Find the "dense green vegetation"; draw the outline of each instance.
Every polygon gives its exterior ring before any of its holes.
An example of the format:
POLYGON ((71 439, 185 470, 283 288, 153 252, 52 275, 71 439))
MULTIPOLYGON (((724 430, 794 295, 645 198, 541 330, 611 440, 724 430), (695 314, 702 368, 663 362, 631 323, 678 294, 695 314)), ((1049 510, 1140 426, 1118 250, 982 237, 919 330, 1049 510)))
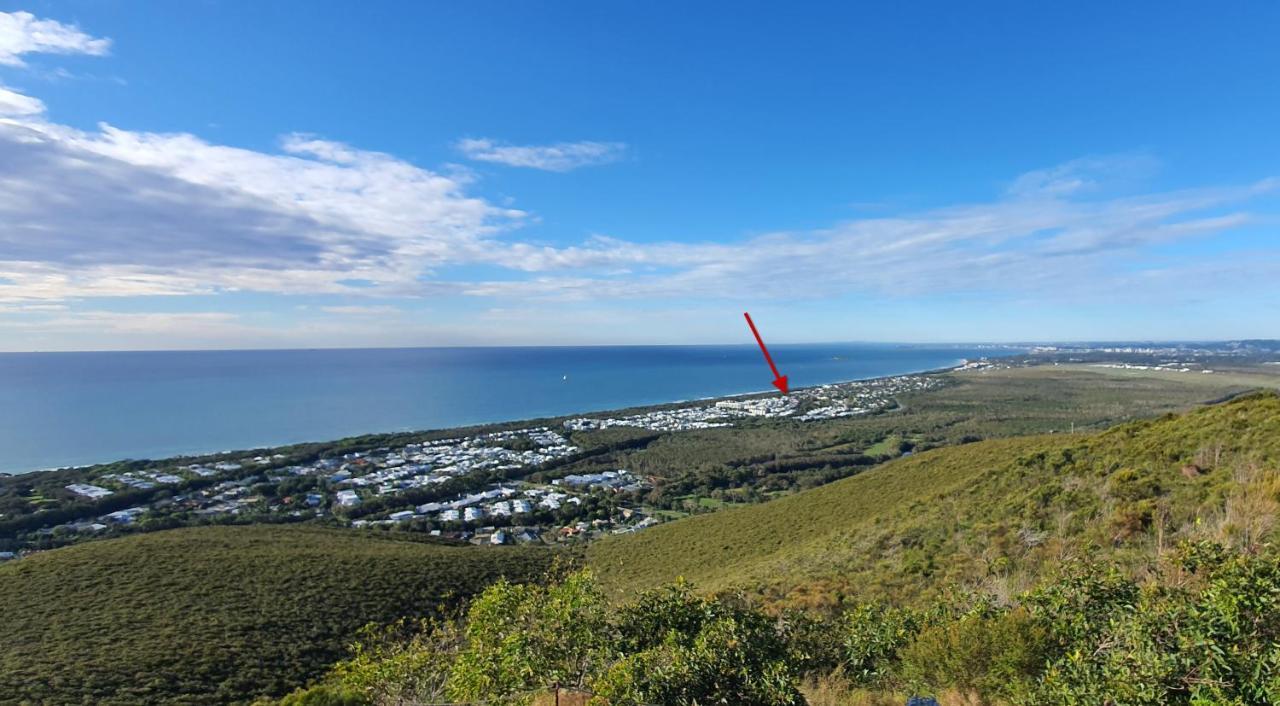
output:
POLYGON ((649 593, 636 602, 615 610, 608 602, 590 573, 577 573, 560 583, 519 586, 500 581, 472 603, 464 619, 456 622, 428 622, 365 633, 350 659, 339 664, 322 684, 286 699, 286 703, 306 703, 310 697, 341 698, 353 703, 401 704, 442 702, 532 704, 555 688, 580 697, 594 694, 594 702, 618 705, 717 703, 799 705, 804 701, 791 675, 789 643, 766 614, 738 601, 700 597, 684 584, 649 593))
POLYGON ((320 685, 294 694, 285 703, 401 704, 454 702, 530 705, 562 692, 595 706, 684 706, 701 703, 752 706, 852 703, 903 703, 907 694, 940 694, 946 703, 1044 705, 1107 704, 1271 704, 1280 699, 1280 563, 1275 556, 1258 557, 1209 542, 1186 543, 1165 555, 1154 573, 1139 581, 1096 564, 1073 564, 1054 572, 1054 580, 1007 600, 987 593, 960 593, 910 609, 866 602, 829 617, 792 612, 775 617, 736 596, 704 597, 682 583, 651 591, 614 610, 589 572, 549 586, 497 584, 477 598, 462 621, 395 625, 392 630, 366 632, 350 659, 340 663, 320 685))
POLYGON ((388 623, 404 615, 434 615, 504 576, 516 582, 545 574, 557 553, 550 549, 453 546, 413 539, 409 534, 368 533, 297 526, 185 528, 90 543, 33 555, 0 567, 0 592, 5 604, 0 643, 0 701, 103 704, 220 703, 282 693, 318 675, 345 654, 344 647, 358 628, 368 623, 388 623))
POLYGON ((823 487, 754 506, 732 508, 593 543, 587 555, 607 587, 621 593, 656 586, 683 576, 709 589, 741 588, 787 605, 832 605, 863 598, 911 599, 933 594, 949 583, 986 588, 1008 596, 1032 584, 1049 567, 1074 557, 1106 554, 1125 567, 1138 567, 1181 538, 1210 538, 1253 547, 1268 537, 1276 509, 1264 490, 1280 462, 1280 396, 1260 393, 1183 415, 1130 423, 1098 434, 1046 435, 975 443, 914 454, 823 487))

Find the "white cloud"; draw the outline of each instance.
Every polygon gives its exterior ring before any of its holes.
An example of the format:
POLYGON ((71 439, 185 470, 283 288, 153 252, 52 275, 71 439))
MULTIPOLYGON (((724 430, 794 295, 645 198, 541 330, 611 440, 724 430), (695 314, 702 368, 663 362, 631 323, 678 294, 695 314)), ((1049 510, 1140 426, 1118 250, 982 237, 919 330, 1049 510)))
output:
POLYGON ((0 120, 0 280, 0 298, 203 293, 224 290, 291 292, 351 292, 344 280, 361 279, 375 283, 368 295, 413 288, 424 271, 493 248, 490 240, 525 217, 519 210, 497 207, 466 193, 467 181, 423 169, 386 155, 319 140, 290 137, 283 143, 288 154, 273 154, 211 144, 192 135, 129 132, 107 125, 88 133, 34 118, 0 120))
POLYGON ((39 19, 27 12, 0 12, 0 65, 21 67, 26 65, 21 55, 35 53, 58 54, 81 54, 97 56, 105 55, 110 51, 111 40, 104 38, 96 38, 83 32, 73 25, 64 24, 55 20, 39 19))
POLYGON ((582 167, 600 165, 615 162, 623 158, 628 147, 622 142, 595 142, 589 141, 543 145, 510 145, 487 139, 463 139, 456 143, 457 149, 470 159, 480 161, 559 172, 564 172, 582 167))
POLYGON ((0 84, 0 118, 11 116, 26 116, 39 115, 45 111, 45 106, 41 100, 9 90, 0 84))
MULTIPOLYGON (((212 144, 193 135, 131 132, 107 125, 85 132, 31 117, 0 119, 0 303, 114 296, 209 294, 233 290, 291 294, 342 294, 359 297, 464 295, 490 298, 579 300, 825 298, 861 293, 882 296, 991 291, 1057 295, 1081 289, 1140 265, 1148 249, 1189 239, 1215 237, 1252 222, 1242 203, 1272 193, 1280 182, 1124 197, 1077 199, 1078 187, 1059 186, 1084 169, 1080 164, 1042 170, 1014 181, 1035 186, 996 200, 887 218, 865 218, 818 231, 776 233, 734 242, 638 242, 598 236, 576 245, 534 245, 511 237, 527 215, 468 194, 472 176, 432 172, 391 156, 309 136, 287 135, 278 154, 212 144), (515 276, 494 279, 444 277, 451 265, 493 265, 515 276)), ((1093 174, 1123 172, 1094 157, 1087 166, 1093 174)), ((331 314, 375 313, 354 306, 331 314)))
POLYGON ((930 294, 990 293, 1047 298, 1106 295, 1109 288, 1137 278, 1150 264, 1153 249, 1193 239, 1219 238, 1258 220, 1240 206, 1250 200, 1275 194, 1280 181, 1268 180, 1235 188, 1198 189, 1136 197, 1078 201, 1045 195, 1033 200, 1008 199, 887 218, 857 220, 821 231, 771 234, 732 244, 640 244, 601 238, 576 248, 537 248, 518 244, 489 254, 493 262, 538 274, 532 280, 465 283, 465 292, 475 296, 518 299, 543 298, 588 301, 610 299, 827 299, 856 293, 891 298, 930 294), (601 269, 622 272, 619 276, 598 274, 601 269))

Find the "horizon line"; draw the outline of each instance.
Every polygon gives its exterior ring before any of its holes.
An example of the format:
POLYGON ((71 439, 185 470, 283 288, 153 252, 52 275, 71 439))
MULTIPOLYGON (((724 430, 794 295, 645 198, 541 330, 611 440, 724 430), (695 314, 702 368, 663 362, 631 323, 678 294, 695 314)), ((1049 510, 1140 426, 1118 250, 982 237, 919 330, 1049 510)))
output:
MULTIPOLYGON (((0 350, 0 355, 98 353, 196 353, 235 352, 273 352, 462 349, 577 348, 649 348, 755 346, 753 341, 726 343, 599 343, 577 344, 449 344, 393 346, 312 346, 221 348, 92 349, 36 350, 0 350)), ((1166 345, 1219 344, 1257 342, 1280 342, 1277 338, 1254 338, 1188 339, 1080 339, 1058 340, 957 341, 840 340, 834 341, 797 341, 769 343, 778 346, 853 345, 1029 347, 1034 346, 1166 345)))

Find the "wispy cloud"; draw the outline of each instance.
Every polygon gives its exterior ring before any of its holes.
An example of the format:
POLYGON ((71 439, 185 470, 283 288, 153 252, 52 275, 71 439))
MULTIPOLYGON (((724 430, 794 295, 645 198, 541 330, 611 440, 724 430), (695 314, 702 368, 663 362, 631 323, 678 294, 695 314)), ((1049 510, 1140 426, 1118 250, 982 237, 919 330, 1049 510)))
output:
POLYGON ((549 145, 511 145, 488 139, 469 139, 458 140, 456 148, 469 159, 486 162, 558 172, 564 172, 583 167, 606 164, 618 161, 624 157, 628 147, 623 143, 586 141, 558 143, 549 145))
POLYGON ((1030 171, 1019 176, 1011 183, 1007 191, 1010 196, 1025 198, 1046 197, 1061 197, 1086 194, 1099 190, 1104 184, 1111 189, 1123 183, 1137 183, 1149 176, 1159 169, 1159 161, 1149 155, 1134 154, 1085 157, 1072 160, 1052 167, 1030 171))
MULTIPOLYGON (((1244 205, 1260 199, 1274 199, 1280 179, 1233 187, 1196 189, 1107 199, 1076 200, 1047 194, 1033 200, 1013 197, 886 218, 859 219, 817 231, 775 233, 733 243, 635 243, 601 237, 579 247, 551 248, 516 244, 487 254, 493 262, 532 273, 531 279, 465 283, 465 291, 474 296, 579 300, 630 299, 826 299, 853 294, 890 298, 971 293, 998 293, 1045 298, 1099 296, 1138 277, 1153 262, 1153 252, 1174 244, 1222 237, 1259 221, 1244 205)), ((1210 257, 1199 257, 1193 263, 1201 267, 1210 257)))
MULTIPOLYGON (((0 12, 0 66, 25 68, 24 54, 44 53, 49 54, 76 54, 105 55, 110 49, 110 39, 96 38, 82 32, 76 27, 53 20, 39 19, 27 12, 0 12)), ((45 110, 44 102, 0 85, 0 117, 41 115, 45 110)))
POLYGON ((0 118, 8 116, 29 116, 42 114, 45 110, 45 105, 38 99, 8 89, 0 84, 0 118))
POLYGON ((77 27, 49 19, 38 19, 29 12, 14 12, 0 12, 0 65, 25 66, 22 55, 35 53, 58 54, 78 54, 101 56, 108 54, 111 46, 111 39, 97 38, 83 32, 77 27))

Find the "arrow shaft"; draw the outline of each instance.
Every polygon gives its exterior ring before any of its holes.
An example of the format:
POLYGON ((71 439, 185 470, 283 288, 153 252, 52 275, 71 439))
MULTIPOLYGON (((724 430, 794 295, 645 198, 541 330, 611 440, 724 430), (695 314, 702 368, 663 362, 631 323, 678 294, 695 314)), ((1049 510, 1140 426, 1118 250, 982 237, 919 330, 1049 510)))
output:
POLYGON ((749 314, 750 313, 744 312, 744 316, 756 340, 762 351, 763 355, 771 370, 775 378, 780 378, 778 370, 769 352, 749 314))

